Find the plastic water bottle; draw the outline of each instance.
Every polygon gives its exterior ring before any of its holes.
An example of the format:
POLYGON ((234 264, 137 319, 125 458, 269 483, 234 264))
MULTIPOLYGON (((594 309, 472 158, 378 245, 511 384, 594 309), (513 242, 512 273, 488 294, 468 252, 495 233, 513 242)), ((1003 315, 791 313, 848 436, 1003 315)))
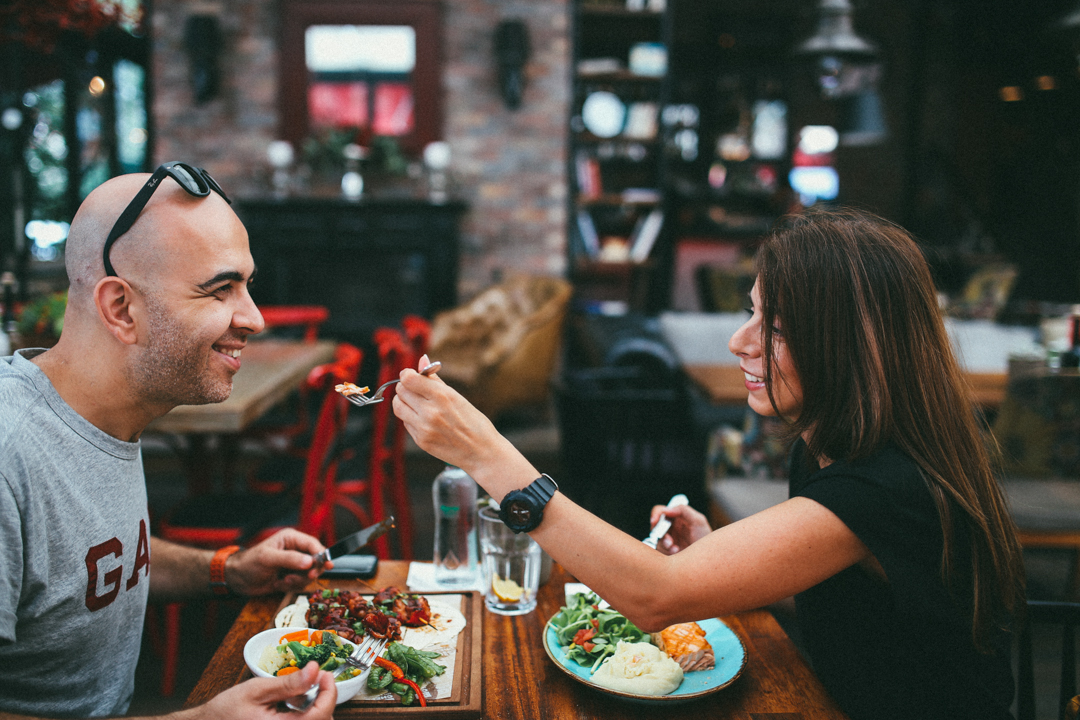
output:
POLYGON ((478 564, 477 535, 477 485, 469 475, 457 467, 447 466, 436 478, 433 484, 433 496, 435 519, 434 550, 434 579, 440 585, 454 587, 467 586, 476 583, 478 564))

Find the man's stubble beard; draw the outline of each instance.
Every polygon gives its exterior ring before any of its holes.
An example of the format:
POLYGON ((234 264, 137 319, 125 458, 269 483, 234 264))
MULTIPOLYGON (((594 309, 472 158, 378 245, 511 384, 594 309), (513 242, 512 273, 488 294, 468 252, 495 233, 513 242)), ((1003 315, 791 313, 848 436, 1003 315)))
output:
POLYGON ((200 346, 198 339, 180 323, 152 293, 145 293, 148 328, 147 343, 143 352, 130 369, 131 383, 138 396, 150 402, 177 405, 197 405, 223 402, 231 395, 232 379, 224 381, 212 375, 208 364, 212 350, 200 346))

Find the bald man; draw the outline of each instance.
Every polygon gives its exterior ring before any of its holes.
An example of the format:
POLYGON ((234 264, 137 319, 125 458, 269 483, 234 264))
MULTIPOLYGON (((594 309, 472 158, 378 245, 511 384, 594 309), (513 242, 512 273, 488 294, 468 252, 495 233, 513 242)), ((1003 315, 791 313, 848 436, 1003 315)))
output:
MULTIPOLYGON (((93 717, 124 714, 131 702, 147 597, 170 599, 209 595, 212 552, 177 546, 150 536, 139 437, 148 424, 177 405, 220 402, 229 397, 248 337, 263 330, 263 321, 247 290, 255 270, 244 227, 218 190, 196 197, 169 177, 152 184, 144 173, 113 178, 89 194, 72 223, 65 257, 70 286, 62 336, 52 350, 23 350, 0 361, 0 716, 93 717), (128 231, 118 237, 109 254, 114 275, 107 275, 102 249, 116 221, 144 186, 154 191, 128 231)), ((224 579, 230 591, 251 595, 299 588, 318 575, 310 557, 324 548, 315 538, 288 529, 225 560, 224 579)), ((333 679, 312 664, 302 672, 271 680, 251 679, 184 715, 227 718, 277 716, 277 704, 319 682, 323 691, 305 717, 329 717, 337 695, 333 679)))

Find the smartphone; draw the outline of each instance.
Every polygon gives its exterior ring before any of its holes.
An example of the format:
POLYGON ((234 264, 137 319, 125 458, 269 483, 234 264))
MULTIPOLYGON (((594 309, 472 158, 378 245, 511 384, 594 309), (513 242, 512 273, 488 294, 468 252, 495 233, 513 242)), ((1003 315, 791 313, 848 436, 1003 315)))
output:
POLYGON ((333 560, 334 567, 323 572, 322 577, 368 579, 374 577, 377 571, 378 563, 378 557, 373 555, 348 555, 333 560))

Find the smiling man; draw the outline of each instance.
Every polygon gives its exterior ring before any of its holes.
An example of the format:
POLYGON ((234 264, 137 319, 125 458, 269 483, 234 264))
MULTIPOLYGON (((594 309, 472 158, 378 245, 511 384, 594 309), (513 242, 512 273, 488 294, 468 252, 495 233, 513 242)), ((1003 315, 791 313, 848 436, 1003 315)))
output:
MULTIPOLYGON (((151 538, 139 439, 146 425, 178 405, 220 402, 229 397, 248 337, 263 330, 263 320, 247 289, 255 272, 246 231, 219 187, 202 170, 171 162, 152 175, 125 175, 106 182, 87 197, 73 221, 65 255, 70 286, 63 334, 50 350, 24 350, 0 361, 0 716, 87 717, 125 714, 131 700, 147 597, 172 599, 210 594, 212 580, 239 594, 259 594, 298 588, 317 575, 310 556, 323 548, 315 538, 288 529, 249 549, 231 554, 192 549, 151 538)), ((325 690, 307 716, 329 718, 336 696, 332 678, 313 666, 278 680, 251 680, 184 714, 193 717, 255 717, 276 715, 276 705, 319 681, 325 690)))

